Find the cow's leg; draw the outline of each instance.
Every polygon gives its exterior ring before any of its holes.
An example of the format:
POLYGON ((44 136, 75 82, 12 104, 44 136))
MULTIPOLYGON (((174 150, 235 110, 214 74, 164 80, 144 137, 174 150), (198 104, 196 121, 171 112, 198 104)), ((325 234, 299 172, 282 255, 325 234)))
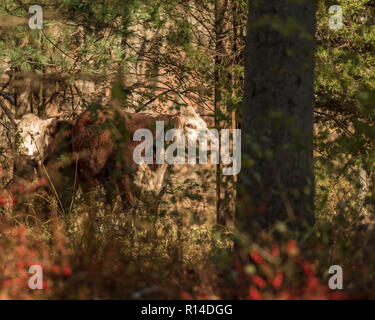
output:
POLYGON ((166 182, 169 175, 168 164, 163 164, 157 169, 154 176, 153 177, 154 181, 153 184, 155 187, 154 193, 157 195, 161 195, 163 190, 166 186, 166 182))
POLYGON ((91 172, 83 169, 88 167, 85 162, 83 165, 79 159, 78 166, 79 173, 78 178, 78 185, 80 186, 83 196, 82 194, 83 203, 85 207, 90 208, 92 207, 93 199, 93 193, 95 189, 95 185, 96 187, 98 185, 98 181, 91 176, 90 177, 91 172))
POLYGON ((113 209, 115 203, 116 193, 116 187, 114 179, 113 179, 110 177, 109 177, 104 180, 103 185, 105 192, 105 197, 107 205, 109 205, 110 208, 113 209))
POLYGON ((106 205, 109 206, 109 210, 112 211, 114 207, 116 198, 116 180, 113 176, 111 169, 113 166, 111 162, 109 160, 109 162, 106 166, 104 171, 101 177, 101 183, 104 189, 106 205))
POLYGON ((154 190, 152 190, 154 197, 150 205, 149 210, 151 214, 157 214, 162 197, 166 189, 167 185, 167 180, 169 176, 169 171, 168 164, 162 164, 156 171, 152 176, 152 183, 154 187, 154 190))
POLYGON ((132 184, 133 182, 131 178, 128 174, 127 174, 117 181, 120 192, 121 199, 125 210, 128 210, 133 208, 135 203, 135 200, 132 188, 132 184))
POLYGON ((135 199, 132 187, 133 181, 132 177, 126 173, 122 178, 118 180, 118 187, 120 191, 120 194, 124 209, 132 214, 131 221, 131 227, 132 231, 131 238, 131 251, 135 250, 135 244, 137 240, 137 229, 136 216, 135 199))

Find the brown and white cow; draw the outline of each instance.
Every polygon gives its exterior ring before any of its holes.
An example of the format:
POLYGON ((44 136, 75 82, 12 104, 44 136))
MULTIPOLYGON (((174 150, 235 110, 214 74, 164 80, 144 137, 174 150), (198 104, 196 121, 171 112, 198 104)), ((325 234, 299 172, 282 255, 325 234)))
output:
MULTIPOLYGON (((168 177, 168 163, 156 164, 156 160, 151 164, 136 164, 133 159, 133 153, 135 149, 142 141, 133 141, 134 133, 139 129, 149 129, 155 138, 156 121, 164 121, 165 130, 173 128, 181 129, 185 132, 195 129, 209 132, 206 123, 195 111, 191 110, 183 114, 179 113, 174 115, 157 115, 142 113, 130 113, 119 111, 98 109, 94 110, 87 110, 78 117, 73 129, 73 150, 78 159, 79 183, 84 193, 99 185, 104 186, 108 200, 111 201, 116 189, 120 192, 123 203, 126 208, 133 208, 137 199, 144 203, 149 211, 156 212, 168 177)), ((187 137, 196 138, 193 133, 187 137)))
MULTIPOLYGON (((6 187, 13 198, 28 198, 29 192, 42 191, 35 188, 42 186, 43 191, 57 198, 60 209, 68 209, 75 191, 72 188, 74 176, 74 165, 72 162, 72 135, 73 121, 59 119, 57 118, 41 119, 33 114, 29 113, 24 115, 21 119, 15 119, 11 118, 17 132, 16 137, 17 153, 16 151, 14 177, 6 187), (35 185, 35 181, 40 182, 35 185)), ((9 117, 11 112, 7 112, 9 117)))

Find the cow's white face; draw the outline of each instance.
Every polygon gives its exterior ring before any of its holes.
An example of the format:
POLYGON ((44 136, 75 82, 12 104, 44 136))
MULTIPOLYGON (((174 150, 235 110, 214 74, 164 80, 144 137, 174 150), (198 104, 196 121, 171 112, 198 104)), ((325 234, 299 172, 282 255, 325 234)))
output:
POLYGON ((49 119, 45 120, 39 119, 36 115, 32 114, 26 114, 19 120, 15 120, 17 125, 18 132, 20 137, 20 154, 27 156, 33 159, 42 159, 44 155, 44 151, 47 145, 49 140, 49 136, 48 127, 52 123, 54 119, 49 119))
POLYGON ((183 129, 186 134, 188 145, 195 146, 199 139, 200 134, 203 138, 205 134, 207 138, 211 139, 211 142, 218 143, 216 136, 212 135, 208 128, 206 123, 196 111, 192 109, 188 109, 190 110, 185 114, 180 116, 180 121, 181 119, 183 129))

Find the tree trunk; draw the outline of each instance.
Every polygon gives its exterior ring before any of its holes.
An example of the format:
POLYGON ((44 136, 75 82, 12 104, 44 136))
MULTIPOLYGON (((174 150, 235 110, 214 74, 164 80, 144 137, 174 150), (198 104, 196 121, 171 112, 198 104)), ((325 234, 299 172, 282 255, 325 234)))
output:
MULTIPOLYGON (((228 108, 228 97, 231 93, 233 89, 233 79, 230 71, 232 52, 232 44, 234 40, 231 31, 234 27, 234 20, 233 9, 235 0, 216 0, 215 3, 215 96, 215 126, 218 130, 223 129, 235 129, 235 115, 228 108)), ((223 165, 219 163, 216 169, 216 199, 217 224, 228 228, 233 229, 234 225, 235 207, 235 177, 222 175, 223 165)))
POLYGON ((279 220, 295 231, 299 231, 314 223, 313 210, 314 184, 313 161, 313 110, 315 27, 315 8, 313 1, 263 0, 249 0, 248 30, 245 53, 245 89, 242 116, 242 171, 239 178, 238 197, 238 228, 250 235, 256 235, 253 230, 270 230, 279 220))

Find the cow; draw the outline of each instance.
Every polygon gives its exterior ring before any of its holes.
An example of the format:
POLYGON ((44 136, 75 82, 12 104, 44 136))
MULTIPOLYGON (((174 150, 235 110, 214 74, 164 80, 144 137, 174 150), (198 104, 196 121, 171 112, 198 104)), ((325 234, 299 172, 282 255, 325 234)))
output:
MULTIPOLYGON (((194 129, 205 131, 211 135, 204 120, 191 108, 188 112, 171 115, 159 115, 143 113, 130 113, 120 110, 105 109, 101 107, 85 110, 77 119, 73 129, 73 151, 78 160, 78 170, 79 184, 85 194, 97 186, 102 185, 105 190, 108 202, 113 203, 113 196, 119 191, 124 208, 132 211, 138 200, 145 204, 148 212, 157 212, 160 201, 164 191, 169 173, 169 163, 157 164, 155 160, 153 164, 135 163, 133 156, 134 150, 142 141, 133 141, 134 133, 139 129, 149 129, 155 138, 155 121, 164 121, 165 130, 171 128, 182 129, 185 133, 189 130, 194 129)), ((194 132, 187 137, 195 139, 194 132)))
POLYGON ((75 171, 74 161, 72 157, 72 139, 73 121, 55 118, 39 119, 35 114, 26 114, 20 120, 16 120, 18 135, 18 158, 15 165, 15 173, 24 178, 30 175, 33 168, 37 169, 37 177, 46 184, 47 193, 54 196, 57 200, 59 208, 65 211, 69 209, 76 191, 73 191, 75 171))
POLYGON ((72 202, 74 195, 74 190, 72 190, 75 169, 72 157, 72 137, 73 121, 56 118, 42 119, 31 113, 26 114, 20 119, 14 119, 14 116, 9 109, 1 105, 2 108, 10 119, 16 133, 16 149, 14 165, 14 177, 5 187, 11 198, 16 199, 27 198, 33 192, 41 192, 56 197, 60 210, 67 210, 72 202))

